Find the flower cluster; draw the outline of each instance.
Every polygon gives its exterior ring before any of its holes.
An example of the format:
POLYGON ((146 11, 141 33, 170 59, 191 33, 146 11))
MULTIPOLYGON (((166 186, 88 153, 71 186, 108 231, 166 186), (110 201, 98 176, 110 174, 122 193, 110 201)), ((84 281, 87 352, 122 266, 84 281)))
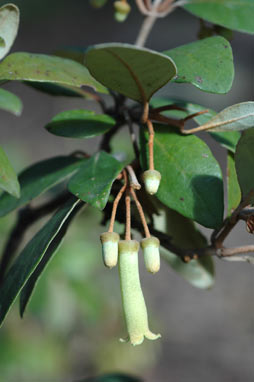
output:
MULTIPOLYGON (((145 237, 141 241, 141 247, 143 251, 145 267, 149 272, 154 274, 160 270, 160 258, 159 249, 160 243, 158 239, 150 234, 142 207, 136 195, 135 189, 141 189, 133 170, 130 166, 127 166, 127 171, 123 169, 122 176, 124 183, 114 201, 110 223, 108 232, 105 232, 100 235, 102 246, 103 261, 106 267, 111 268, 118 264, 123 307, 128 335, 127 340, 129 340, 133 346, 141 344, 145 337, 152 340, 159 338, 161 334, 154 334, 149 330, 147 310, 143 294, 140 283, 139 273, 138 256, 140 245, 138 241, 131 239, 131 202, 130 195, 134 200, 136 205, 145 231, 145 237), (119 201, 125 192, 126 219, 125 240, 120 240, 120 235, 114 232, 114 222, 119 201), (126 176, 128 171, 130 179, 126 176)), ((144 187, 154 193, 156 186, 158 189, 158 184, 154 185, 153 181, 158 183, 145 174, 144 181, 148 179, 149 185, 144 187)))

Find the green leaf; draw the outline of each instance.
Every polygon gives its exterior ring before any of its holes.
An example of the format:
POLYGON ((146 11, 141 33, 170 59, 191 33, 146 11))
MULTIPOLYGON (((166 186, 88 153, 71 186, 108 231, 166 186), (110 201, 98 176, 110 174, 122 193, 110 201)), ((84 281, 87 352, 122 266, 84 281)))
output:
MULTIPOLYGON (((13 199, 16 201, 20 196, 20 187, 16 174, 11 165, 9 161, 7 156, 1 147, 0 148, 0 189, 1 189, 7 192, 7 193, 13 195, 13 199)), ((11 196, 9 195, 7 196, 11 198, 11 196)))
POLYGON ((19 179, 21 190, 20 198, 17 199, 5 193, 0 196, 0 216, 3 216, 15 209, 24 205, 47 190, 63 180, 74 171, 80 167, 87 159, 82 160, 71 156, 59 156, 39 162, 26 169, 19 175, 19 179))
POLYGON ((23 106, 21 100, 14 94, 4 89, 0 89, 0 109, 11 112, 12 113, 18 116, 21 114, 23 106))
MULTIPOLYGON (((24 83, 28 86, 34 89, 53 96, 57 96, 78 97, 82 97, 85 95, 81 95, 79 91, 81 89, 73 87, 69 87, 52 83, 44 82, 39 82, 25 81, 24 83)), ((83 89, 82 92, 83 93, 83 89)))
POLYGON ((20 15, 18 7, 13 4, 6 4, 0 8, 0 33, 1 37, 4 42, 5 43, 0 46, 0 59, 2 59, 8 53, 11 48, 16 37, 19 25, 19 21, 20 15))
POLYGON ((105 133, 115 126, 116 123, 114 119, 107 115, 102 114, 102 115, 95 114, 94 112, 85 110, 71 110, 62 112, 54 117, 50 123, 46 125, 46 129, 52 134, 64 137, 77 138, 91 138, 105 133))
MULTIPOLYGON (((75 202, 74 207, 71 207, 71 212, 66 219, 56 235, 47 248, 43 256, 31 275, 27 280, 21 292, 20 297, 20 314, 22 318, 26 308, 26 307, 30 299, 37 282, 40 277, 42 273, 45 269, 49 262, 55 254, 60 246, 73 219, 76 216, 83 204, 75 202)), ((72 201, 69 206, 72 206, 72 201)))
POLYGON ((106 374, 99 376, 94 377, 78 381, 79 382, 143 382, 139 378, 125 374, 119 373, 109 373, 111 374, 106 374))
POLYGON ((149 101, 153 94, 162 87, 176 75, 176 68, 174 62, 168 57, 151 50, 143 48, 138 48, 134 46, 126 44, 102 44, 94 47, 87 52, 85 59, 85 63, 91 74, 100 82, 107 87, 124 95, 132 99, 142 103, 149 101))
MULTIPOLYGON (((163 98, 154 98, 151 102, 152 107, 159 107, 167 105, 171 105, 174 104, 183 108, 185 108, 185 111, 174 110, 170 110, 162 113, 168 116, 174 118, 184 118, 189 115, 196 113, 203 110, 208 110, 208 112, 200 115, 193 119, 200 125, 207 123, 212 117, 216 116, 216 112, 211 109, 208 109, 203 106, 196 104, 191 103, 187 101, 175 99, 169 98, 171 99, 163 98)), ((208 130, 209 135, 221 145, 221 146, 234 153, 236 148, 236 145, 241 135, 238 131, 214 132, 209 132, 208 130)))
MULTIPOLYGON (((235 164, 237 176, 241 191, 242 199, 246 198, 250 192, 254 192, 254 179, 253 175, 254 161, 254 149, 253 151, 254 143, 254 127, 252 129, 245 131, 241 137, 238 143, 236 148, 235 159, 235 164)), ((252 196, 250 200, 253 204, 254 200, 254 196, 252 196)))
MULTIPOLYGON (((206 246, 207 242, 205 238, 196 228, 193 222, 171 209, 165 207, 159 210, 160 214, 159 216, 154 216, 155 227, 159 230, 169 235, 172 239, 172 244, 183 249, 189 249, 202 248, 206 246)), ((188 263, 184 263, 178 256, 161 246, 160 252, 164 260, 178 273, 186 280, 194 286, 199 288, 206 289, 211 287, 214 282, 214 269, 213 260, 210 255, 202 257, 197 260, 192 260, 188 263)))
POLYGON ((241 191, 238 182, 235 166, 235 162, 233 153, 229 152, 228 151, 227 158, 227 189, 228 209, 227 213, 229 217, 232 213, 234 209, 235 210, 239 204, 241 200, 241 191))
POLYGON ((55 83, 77 87, 86 86, 92 87, 96 91, 104 93, 107 93, 106 89, 91 76, 86 68, 80 64, 74 61, 54 56, 17 52, 6 57, 0 64, 0 80, 36 81, 41 82, 55 83))
MULTIPOLYGON (((219 228, 223 219, 223 186, 221 169, 206 143, 197 137, 193 135, 184 136, 172 127, 155 124, 154 150, 155 169, 159 171, 162 177, 159 189, 156 195, 160 201, 169 207, 209 228, 219 228)), ((141 139, 142 151, 145 151, 145 143, 141 139)), ((146 138, 148 136, 146 131, 146 138)))
POLYGON ((182 83, 188 83, 192 84, 201 90, 208 92, 223 94, 228 92, 231 88, 234 76, 234 70, 232 50, 228 41, 222 37, 211 37, 170 50, 162 52, 166 55, 173 59, 177 67, 178 71, 175 82, 182 83))
POLYGON ((71 198, 65 205, 58 210, 55 214, 33 238, 26 246, 17 258, 7 273, 1 285, 0 292, 0 325, 1 325, 8 311, 26 282, 33 272, 54 239, 70 214, 79 201, 75 198, 71 198))
POLYGON ((254 5, 253 0, 190 0, 186 0, 183 5, 185 9, 200 18, 205 19, 212 23, 220 25, 238 31, 250 33, 254 33, 254 25, 253 21, 254 17, 254 5))
POLYGON ((233 105, 223 110, 213 117, 206 123, 203 126, 207 129, 215 131, 223 131, 238 130, 236 131, 248 129, 254 126, 254 102, 245 102, 233 105))
POLYGON ((123 167, 123 164, 107 153, 102 151, 97 153, 84 163, 79 170, 71 179, 68 185, 68 190, 82 200, 102 210, 105 206, 108 200, 111 188, 113 182, 121 171, 123 167))
POLYGON ((225 148, 233 153, 235 153, 236 147, 241 135, 240 132, 236 131, 230 131, 226 132, 210 132, 210 136, 217 141, 217 142, 221 144, 221 146, 225 148))

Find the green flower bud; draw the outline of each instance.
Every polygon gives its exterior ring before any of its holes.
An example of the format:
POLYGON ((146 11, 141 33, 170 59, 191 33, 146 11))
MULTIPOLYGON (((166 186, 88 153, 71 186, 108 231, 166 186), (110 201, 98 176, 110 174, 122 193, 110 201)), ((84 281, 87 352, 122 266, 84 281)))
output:
POLYGON ((114 2, 115 14, 115 18, 118 22, 122 22, 126 20, 127 17, 131 10, 131 8, 129 4, 127 2, 123 1, 116 1, 114 2))
POLYGON ((144 260, 147 271, 148 271, 154 274, 155 273, 159 271, 160 267, 160 259, 159 248, 160 244, 159 240, 155 237, 151 236, 153 237, 146 238, 141 241, 141 246, 143 250, 144 256, 144 260))
POLYGON ((102 244, 102 250, 103 260, 106 267, 111 268, 117 265, 118 257, 118 243, 120 238, 118 233, 112 232, 105 232, 100 235, 100 239, 102 244))
POLYGON ((156 170, 148 170, 143 173, 143 177, 146 191, 150 194, 152 195, 156 193, 158 189, 160 184, 161 176, 160 172, 156 170))
MULTIPOLYGON (((140 284, 138 262, 138 257, 139 243, 134 240, 123 240, 119 242, 119 272, 122 298, 124 314, 128 333, 128 338, 133 346, 143 343, 144 337, 148 339, 154 340, 160 337, 160 334, 155 334, 150 331, 148 325, 148 320, 147 311, 143 294, 140 284)), ((122 343, 126 341, 121 339, 122 343)))

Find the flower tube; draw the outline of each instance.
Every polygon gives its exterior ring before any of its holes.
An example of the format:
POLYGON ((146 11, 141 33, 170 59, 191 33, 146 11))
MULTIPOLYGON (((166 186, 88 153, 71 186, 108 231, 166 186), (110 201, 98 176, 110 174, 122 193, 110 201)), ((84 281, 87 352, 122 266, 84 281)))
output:
MULTIPOLYGON (((119 242, 119 272, 121 289, 123 308, 128 334, 127 340, 129 340, 133 346, 141 344, 145 337, 150 340, 154 340, 162 336, 161 335, 152 333, 149 329, 148 324, 148 318, 146 306, 140 283, 138 263, 138 257, 139 243, 134 240, 123 240, 119 242)), ((125 339, 120 341, 125 342, 125 339)))

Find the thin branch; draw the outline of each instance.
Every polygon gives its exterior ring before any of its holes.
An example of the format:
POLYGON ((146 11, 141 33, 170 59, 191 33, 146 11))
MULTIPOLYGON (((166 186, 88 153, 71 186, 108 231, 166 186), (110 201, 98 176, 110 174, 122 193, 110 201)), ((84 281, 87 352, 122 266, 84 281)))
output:
POLYGON ((126 189, 127 185, 127 175, 125 170, 123 170, 124 184, 121 188, 116 197, 113 203, 112 213, 111 216, 110 223, 109 227, 108 232, 113 232, 115 219, 118 205, 121 198, 126 189))
POLYGON ((131 240, 131 202, 129 193, 129 189, 127 187, 125 199, 126 213, 126 219, 125 236, 125 240, 131 240))
POLYGON ((152 122, 148 119, 146 123, 148 123, 147 124, 149 135, 148 147, 149 151, 149 170, 154 170, 154 151, 153 153, 154 147, 154 131, 152 122))
MULTIPOLYGON (((156 21, 158 16, 156 12, 157 7, 159 6, 162 1, 163 0, 154 0, 154 1, 151 8, 150 15, 145 18, 141 27, 140 31, 136 40, 135 45, 142 47, 144 46, 151 31, 156 21)), ((137 5, 138 5, 141 11, 142 8, 142 13, 146 14, 147 12, 146 8, 143 9, 142 5, 142 1, 140 1, 136 0, 137 5)))
POLYGON ((138 190, 142 189, 141 188, 141 186, 137 179, 136 175, 133 169, 129 164, 127 167, 126 165, 126 168, 129 174, 130 180, 130 185, 133 189, 138 190))
POLYGON ((133 188, 130 189, 130 190, 134 200, 139 213, 142 224, 144 229, 146 239, 147 238, 149 238, 151 236, 150 233, 145 217, 144 212, 142 206, 139 201, 133 188))

